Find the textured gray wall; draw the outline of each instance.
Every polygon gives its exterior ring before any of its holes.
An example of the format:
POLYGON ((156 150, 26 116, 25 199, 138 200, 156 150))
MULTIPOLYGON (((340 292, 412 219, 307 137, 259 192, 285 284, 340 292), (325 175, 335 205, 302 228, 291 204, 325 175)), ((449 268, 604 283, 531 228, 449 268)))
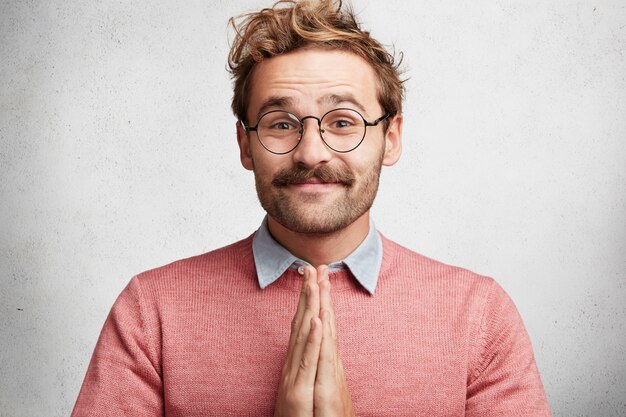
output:
MULTIPOLYGON (((116 296, 133 274, 243 238, 255 229, 263 216, 254 193, 252 175, 239 167, 233 116, 229 113, 230 83, 225 67, 228 16, 269 4, 261 1, 138 1, 35 1, 0 2, 0 416, 65 416, 71 411, 102 324, 116 296)), ((409 2, 354 0, 364 22, 378 38, 404 52, 408 73, 404 156, 397 166, 385 170, 374 214, 378 227, 388 236, 424 254, 495 277, 512 296, 524 318, 535 347, 538 363, 555 416, 625 417, 626 411, 626 9, 623 1, 409 2)))

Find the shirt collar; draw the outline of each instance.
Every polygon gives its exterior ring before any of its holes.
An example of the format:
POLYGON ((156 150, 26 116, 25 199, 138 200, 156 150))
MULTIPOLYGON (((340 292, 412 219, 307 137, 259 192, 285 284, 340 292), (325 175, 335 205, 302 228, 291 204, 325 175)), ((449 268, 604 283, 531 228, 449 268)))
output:
MULTIPOLYGON (((288 268, 296 268, 309 264, 292 254, 272 237, 268 228, 266 216, 254 236, 252 246, 258 281, 261 288, 264 288, 276 281, 288 268)), ((377 283, 383 255, 382 241, 371 220, 370 219, 369 231, 363 242, 348 256, 342 260, 329 265, 330 272, 348 268, 357 280, 370 294, 374 293, 377 283)))

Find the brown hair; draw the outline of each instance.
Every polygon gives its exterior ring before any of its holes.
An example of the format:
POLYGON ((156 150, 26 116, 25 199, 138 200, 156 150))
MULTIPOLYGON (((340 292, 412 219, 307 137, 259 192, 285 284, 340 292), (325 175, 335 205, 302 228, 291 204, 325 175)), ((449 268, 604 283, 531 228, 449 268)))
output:
POLYGON ((378 78, 378 100, 384 111, 392 116, 401 113, 404 91, 403 82, 400 78, 399 63, 395 62, 394 55, 390 53, 366 31, 362 30, 350 6, 343 8, 341 1, 329 0, 314 1, 306 0, 279 0, 272 7, 230 19, 229 23, 235 31, 235 38, 230 50, 228 61, 231 74, 234 81, 234 93, 232 101, 232 110, 239 120, 247 122, 248 97, 250 86, 249 79, 255 65, 266 58, 303 48, 314 47, 345 50, 363 58, 372 66, 378 78))

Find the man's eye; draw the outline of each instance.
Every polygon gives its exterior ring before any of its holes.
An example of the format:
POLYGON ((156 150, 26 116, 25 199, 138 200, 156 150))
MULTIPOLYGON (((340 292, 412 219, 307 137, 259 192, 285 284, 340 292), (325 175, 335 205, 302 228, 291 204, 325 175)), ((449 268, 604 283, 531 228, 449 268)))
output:
POLYGON ((351 121, 347 120, 337 120, 332 123, 332 124, 334 128, 347 128, 352 126, 353 124, 351 121))
POLYGON ((294 124, 293 123, 285 122, 274 122, 270 127, 270 129, 281 130, 291 130, 296 128, 294 124))

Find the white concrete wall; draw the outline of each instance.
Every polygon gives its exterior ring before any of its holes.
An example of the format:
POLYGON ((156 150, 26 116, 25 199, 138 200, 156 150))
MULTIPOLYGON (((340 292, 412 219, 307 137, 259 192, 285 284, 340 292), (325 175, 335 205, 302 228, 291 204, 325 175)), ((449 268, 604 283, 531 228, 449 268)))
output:
MULTIPOLYGON (((270 4, 264 1, 40 1, 0 1, 0 416, 67 416, 71 410, 102 324, 115 298, 133 274, 243 238, 255 230, 263 214, 256 200, 252 176, 239 166, 233 118, 229 110, 230 81, 225 70, 228 16, 270 4)), ((538 363, 555 416, 625 417, 626 408, 626 5, 618 0, 484 2, 355 0, 355 8, 376 37, 404 52, 408 77, 403 160, 385 171, 374 212, 377 225, 388 236, 423 254, 495 277, 515 300, 534 343, 538 363)))

